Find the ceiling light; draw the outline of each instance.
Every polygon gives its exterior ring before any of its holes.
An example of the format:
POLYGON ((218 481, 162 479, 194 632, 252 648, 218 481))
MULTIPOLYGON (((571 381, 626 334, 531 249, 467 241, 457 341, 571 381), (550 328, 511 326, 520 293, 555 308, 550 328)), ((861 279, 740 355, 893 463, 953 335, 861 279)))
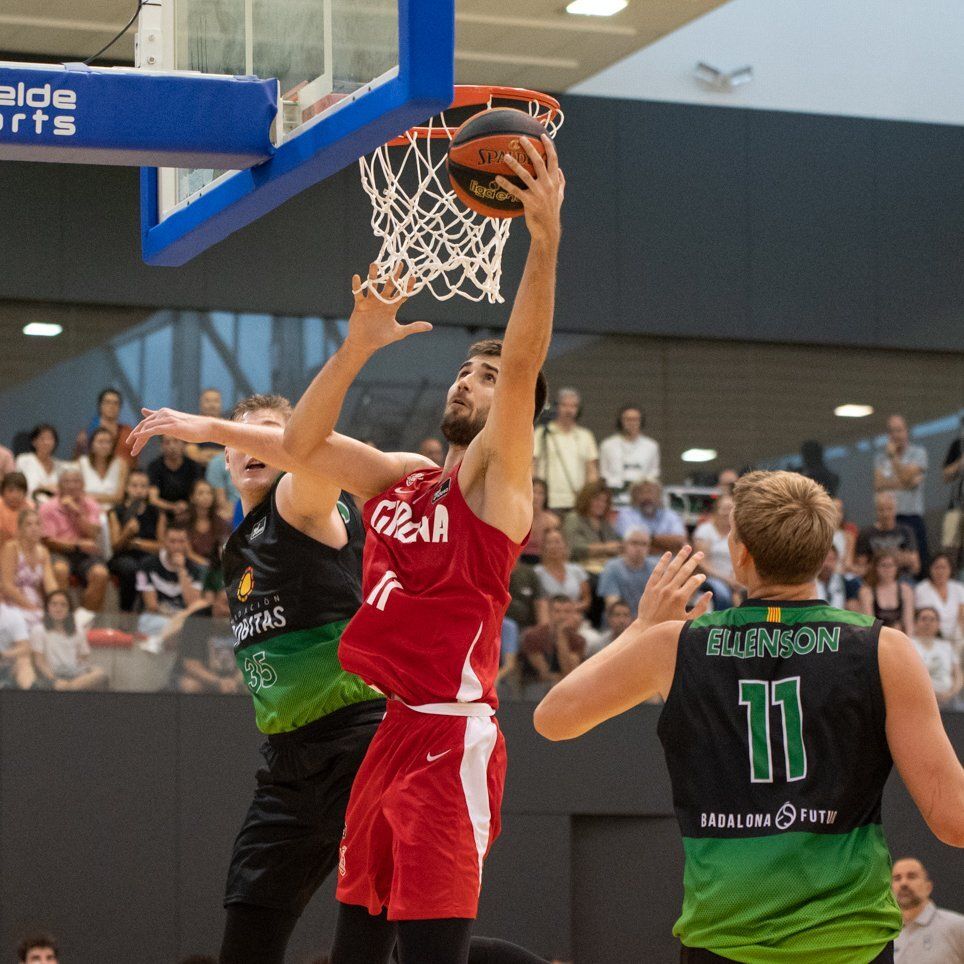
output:
POLYGON ((611 16, 626 8, 629 0, 573 0, 567 5, 566 10, 569 14, 591 16, 611 16))
POLYGON ((703 84, 718 91, 730 91, 753 80, 753 68, 749 65, 727 72, 701 61, 694 68, 694 77, 703 84))
POLYGON ((707 462, 716 459, 717 455, 717 451, 712 449, 694 448, 690 448, 682 453, 681 459, 686 462, 707 462))
POLYGON ((834 414, 839 417, 852 418, 860 418, 872 415, 875 409, 870 405, 849 403, 841 405, 834 409, 834 414))
POLYGON ((24 335, 33 336, 53 337, 61 334, 63 329, 61 325, 53 323, 33 322, 24 326, 22 330, 24 335))

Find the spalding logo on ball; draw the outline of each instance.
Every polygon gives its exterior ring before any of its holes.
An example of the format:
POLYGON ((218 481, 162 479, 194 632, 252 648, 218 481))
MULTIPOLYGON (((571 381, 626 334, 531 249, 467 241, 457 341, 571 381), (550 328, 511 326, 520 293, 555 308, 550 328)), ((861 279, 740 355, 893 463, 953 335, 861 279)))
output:
POLYGON ((515 218, 524 212, 520 201, 497 184, 494 177, 501 175, 513 184, 522 185, 521 181, 504 162, 507 153, 533 174, 532 162, 520 141, 520 137, 527 136, 545 160, 546 150, 540 139, 546 128, 539 120, 522 111, 511 108, 492 108, 475 115, 464 123, 453 136, 447 160, 447 171, 454 192, 467 207, 487 217, 498 218, 515 218))

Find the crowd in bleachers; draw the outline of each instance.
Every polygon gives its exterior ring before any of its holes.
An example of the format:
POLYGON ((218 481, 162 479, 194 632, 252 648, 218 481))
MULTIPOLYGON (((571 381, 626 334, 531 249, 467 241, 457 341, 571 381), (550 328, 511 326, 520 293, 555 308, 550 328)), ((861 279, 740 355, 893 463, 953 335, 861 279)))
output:
MULTIPOLYGON (((244 693, 244 681, 234 662, 218 553, 240 510, 221 448, 213 443, 189 444, 163 437, 157 457, 141 466, 132 455, 119 392, 106 388, 97 399, 97 415, 77 434, 70 459, 62 459, 57 429, 44 423, 14 439, 14 451, 0 447, 0 687, 82 689, 117 686, 97 650, 130 648, 167 661, 166 670, 152 682, 184 692, 244 693)), ((502 630, 501 694, 535 698, 622 632, 632 619, 659 554, 689 542, 705 554, 702 565, 715 609, 741 603, 746 595, 734 576, 728 545, 732 489, 740 473, 728 467, 718 473, 704 512, 685 518, 671 507, 661 485, 660 443, 644 433, 645 417, 639 406, 625 405, 617 412, 615 432, 600 442, 580 421, 582 401, 577 390, 565 387, 535 431, 532 532, 510 582, 511 602, 502 630)), ((963 708, 961 658, 964 643, 964 588, 960 576, 964 461, 959 440, 949 450, 941 472, 951 491, 939 551, 931 551, 924 521, 923 486, 928 467, 925 450, 911 443, 904 419, 896 414, 887 420, 887 444, 877 455, 867 492, 874 491, 875 523, 860 530, 849 521, 838 498, 839 530, 820 574, 819 591, 833 605, 876 616, 911 635, 930 673, 943 706, 963 708)), ((800 470, 836 494, 840 479, 824 465, 821 445, 811 441, 802 445, 800 470)), ((221 393, 209 389, 201 394, 198 411, 212 417, 222 414, 221 393)), ((436 438, 427 438, 420 450, 440 463, 445 449, 436 438)))

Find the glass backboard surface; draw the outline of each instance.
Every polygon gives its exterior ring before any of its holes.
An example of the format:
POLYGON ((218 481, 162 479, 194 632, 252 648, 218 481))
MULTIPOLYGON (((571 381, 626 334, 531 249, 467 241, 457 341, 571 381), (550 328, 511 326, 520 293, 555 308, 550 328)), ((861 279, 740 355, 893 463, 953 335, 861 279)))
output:
MULTIPOLYGON (((399 59, 399 0, 186 0, 166 0, 173 5, 173 68, 229 75, 252 74, 262 78, 275 77, 279 81, 282 111, 277 130, 280 144, 299 135, 312 120, 335 108, 339 101, 362 88, 384 82, 397 74, 399 59)), ((229 172, 206 169, 162 169, 159 178, 159 213, 162 218, 193 200, 229 172)))

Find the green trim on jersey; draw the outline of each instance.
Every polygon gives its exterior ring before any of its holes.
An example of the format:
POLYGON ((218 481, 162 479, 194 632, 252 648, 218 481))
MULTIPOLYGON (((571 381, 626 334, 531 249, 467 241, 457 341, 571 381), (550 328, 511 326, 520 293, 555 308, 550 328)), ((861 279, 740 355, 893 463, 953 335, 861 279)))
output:
MULTIPOLYGON (((780 625, 796 625, 809 622, 828 622, 867 627, 873 626, 874 617, 846 610, 840 610, 825 604, 811 606, 795 607, 788 606, 780 609, 780 625)), ((690 623, 690 627, 694 629, 716 626, 738 626, 756 623, 767 622, 769 609, 765 606, 741 606, 703 615, 690 623)), ((775 601, 772 608, 780 608, 775 601)))
POLYGON ((381 694, 367 686, 360 678, 343 670, 338 659, 338 647, 347 619, 314 628, 286 633, 236 651, 236 659, 254 700, 257 726, 265 734, 274 734, 294 730, 349 705, 381 698, 381 694))

